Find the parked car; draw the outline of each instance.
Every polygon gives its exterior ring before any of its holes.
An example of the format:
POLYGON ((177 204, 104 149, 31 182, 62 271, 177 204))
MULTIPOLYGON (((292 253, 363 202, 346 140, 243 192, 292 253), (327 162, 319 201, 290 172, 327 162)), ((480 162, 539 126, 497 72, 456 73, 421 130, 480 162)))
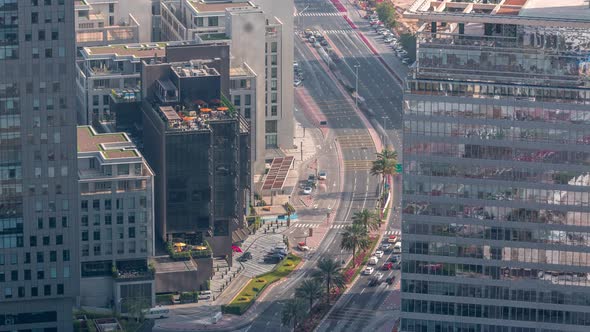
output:
POLYGON ((203 300, 210 299, 212 296, 212 292, 210 290, 207 290, 199 292, 198 299, 199 300, 203 300))
POLYGON ((303 194, 308 195, 310 195, 312 192, 313 191, 312 187, 308 186, 306 186, 305 188, 304 186, 303 193, 303 194))
POLYGON ((391 262, 396 263, 400 262, 401 260, 401 255, 392 255, 390 259, 391 262))
POLYGON ((282 259, 280 257, 274 256, 265 256, 263 260, 264 263, 276 264, 280 262, 282 259))
POLYGON ((320 180, 326 180, 327 178, 327 172, 325 171, 320 171, 318 174, 319 181, 320 180))
POLYGON ((309 37, 308 40, 309 42, 313 44, 314 43, 316 42, 316 39, 313 35, 309 37))
POLYGON ((381 269, 385 271, 387 271, 393 269, 393 263, 391 262, 387 262, 383 264, 381 269))
POLYGON ((372 267, 367 267, 363 270, 362 274, 365 275, 370 275, 374 272, 374 268, 372 267))
POLYGON ((321 46, 328 46, 329 44, 327 40, 323 39, 322 39, 320 43, 321 46))
POLYGON ((306 242, 299 242, 298 245, 298 249, 301 251, 308 251, 309 249, 309 247, 304 243, 306 242))
POLYGON ((398 242, 394 244, 392 252, 395 253, 401 253, 401 242, 398 242))
POLYGON ((403 64, 408 64, 409 62, 409 58, 403 58, 402 61, 403 64))
POLYGON ((238 261, 243 262, 247 261, 251 259, 252 259, 252 254, 249 252, 244 252, 238 259, 238 261))
POLYGON ((384 254, 384 252, 380 250, 379 250, 375 252, 374 255, 375 256, 379 258, 382 258, 384 254))
POLYGON ((390 249, 391 248, 391 244, 389 243, 382 243, 381 248, 381 250, 386 251, 390 249))
POLYGON ((389 285, 392 285, 393 284, 395 280, 395 276, 391 277, 390 277, 386 279, 386 283, 389 285))
POLYGON ((394 243, 398 242, 398 237, 395 235, 390 235, 388 238, 387 242, 390 243, 394 243))
POLYGON ((297 87, 301 85, 302 83, 302 81, 298 79, 294 81, 294 86, 297 87))

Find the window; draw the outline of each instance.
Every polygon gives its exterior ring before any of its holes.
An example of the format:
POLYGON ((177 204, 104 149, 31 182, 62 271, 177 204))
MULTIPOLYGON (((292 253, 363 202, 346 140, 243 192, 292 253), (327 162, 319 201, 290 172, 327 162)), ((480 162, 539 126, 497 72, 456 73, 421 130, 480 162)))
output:
POLYGON ((31 290, 31 296, 35 297, 38 296, 38 288, 36 287, 32 287, 31 290))
POLYGON ((43 229, 43 218, 38 218, 38 229, 43 229))
POLYGON ((45 40, 45 31, 43 30, 39 30, 38 33, 38 40, 41 41, 45 40))
POLYGON ((244 117, 248 119, 251 117, 251 109, 247 107, 247 108, 244 109, 244 117))
POLYGON ((99 241, 100 239, 100 231, 94 231, 93 234, 93 240, 99 241))
POLYGON ((277 140, 277 135, 267 135, 265 138, 265 147, 268 148, 276 148, 278 143, 277 140))
POLYGON ((37 252, 36 257, 37 255, 37 263, 43 263, 44 261, 44 253, 42 252, 37 252))
POLYGON ((236 106, 240 106, 241 102, 241 97, 240 95, 236 95, 235 97, 234 95, 234 105, 236 106))
POLYGON ((57 284, 57 294, 59 295, 63 295, 64 293, 64 285, 62 284, 57 284))
POLYGON ((86 200, 82 200, 81 203, 81 210, 84 211, 88 211, 88 201, 86 200))
POLYGON ((82 231, 82 237, 81 235, 82 241, 88 241, 88 231, 82 231))
POLYGON ((271 52, 276 53, 277 51, 277 42, 272 42, 271 45, 271 52))
POLYGON ((65 278, 69 278, 70 276, 70 270, 69 266, 65 266, 63 269, 63 277, 65 278))
POLYGON ((37 240, 36 236, 30 236, 29 243, 30 241, 30 246, 33 247, 35 247, 37 244, 37 240))
POLYGON ((63 228, 67 228, 68 226, 68 218, 67 216, 63 216, 62 219, 62 226, 63 228))
POLYGON ((109 215, 105 215, 104 218, 105 225, 111 225, 112 223, 112 215, 108 214, 109 215))
POLYGON ((272 105, 271 108, 271 116, 277 116, 278 114, 278 106, 276 105, 272 105))
POLYGON ((99 104, 99 96, 97 95, 93 95, 93 106, 98 106, 99 104))
POLYGON ((31 270, 27 269, 25 270, 24 271, 24 280, 31 280, 31 270))
POLYGON ((129 227, 128 230, 128 237, 131 238, 135 238, 135 227, 129 227))
POLYGON ((97 200, 93 200, 93 208, 95 211, 99 211, 100 209, 100 200, 96 199, 97 200))
POLYGON ((62 259, 65 263, 65 261, 69 261, 70 259, 70 254, 69 250, 63 250, 62 253, 62 259))
POLYGON ((277 55, 271 55, 271 65, 277 65, 277 55))
POLYGON ((51 267, 50 270, 50 278, 52 279, 56 279, 57 277, 56 269, 55 267, 51 267))
POLYGON ((111 210, 112 208, 112 203, 111 199, 105 199, 104 204, 105 210, 111 210))
POLYGON ((55 251, 50 251, 50 262, 56 262, 57 260, 57 252, 55 251))
POLYGON ((211 27, 217 26, 219 25, 218 18, 219 17, 209 17, 208 20, 208 26, 211 27))
POLYGON ((18 281, 18 270, 14 270, 12 271, 11 272, 11 281, 18 281))
POLYGON ((122 165, 118 165, 118 170, 117 168, 118 175, 129 175, 129 165, 127 164, 120 164, 122 165))
POLYGON ((46 246, 50 245, 50 240, 49 236, 44 236, 43 239, 43 245, 46 246))
POLYGON ((63 235, 56 235, 56 245, 62 245, 63 243, 63 235))
POLYGON ((277 133, 277 121, 275 120, 269 120, 265 121, 266 128, 265 131, 267 133, 277 133))
POLYGON ((45 57, 48 58, 52 58, 52 55, 53 53, 51 48, 47 48, 46 50, 45 48, 45 57))
POLYGON ((54 217, 49 217, 49 228, 56 228, 56 218, 54 217))
POLYGON ((194 20, 196 26, 199 27, 203 27, 204 25, 204 21, 203 17, 196 17, 194 20))
POLYGON ((115 7, 113 3, 110 3, 109 6, 109 13, 114 13, 115 9, 115 7))
POLYGON ((6 287, 4 291, 4 294, 5 298, 12 298, 12 288, 8 287, 6 287))
POLYGON ((275 67, 271 68, 271 78, 277 78, 277 69, 278 68, 275 67))
POLYGON ((244 105, 248 106, 251 105, 251 95, 247 94, 249 95, 245 95, 245 98, 244 105))
POLYGON ((51 295, 51 285, 44 285, 44 295, 47 296, 51 295))
POLYGON ((44 278, 44 270, 40 269, 37 272, 37 279, 39 280, 43 280, 44 278))
POLYGON ((88 225, 88 215, 85 215, 81 216, 81 226, 87 227, 88 225))
POLYGON ((33 24, 37 24, 39 20, 39 16, 37 12, 32 12, 31 15, 31 23, 33 24))

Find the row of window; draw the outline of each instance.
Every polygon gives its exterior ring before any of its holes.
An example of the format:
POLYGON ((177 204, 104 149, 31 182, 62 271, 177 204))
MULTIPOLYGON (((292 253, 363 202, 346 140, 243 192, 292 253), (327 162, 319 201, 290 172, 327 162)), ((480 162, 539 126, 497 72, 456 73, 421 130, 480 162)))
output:
MULTIPOLYGON (((136 236, 136 228, 134 227, 128 227, 127 230, 127 238, 130 239, 134 239, 136 236)), ((101 239, 101 232, 100 230, 96 230, 92 232, 92 240, 96 241, 100 241, 101 239)), ((89 231, 85 230, 81 232, 81 239, 84 243, 85 242, 89 241, 89 231)), ((123 240, 124 236, 124 232, 122 228, 121 228, 117 230, 118 238, 123 240)), ((112 238, 111 234, 112 234, 110 229, 104 231, 105 234, 107 234, 107 239, 111 239, 112 238)))
POLYGON ((508 287, 482 285, 478 284, 469 284, 445 282, 420 280, 402 279, 401 292, 408 293, 438 295, 460 297, 488 299, 498 300, 531 302, 572 305, 590 306, 590 294, 572 290, 555 291, 540 289, 512 289, 508 287))
MULTIPOLYGON (((11 287, 4 287, 4 298, 9 299, 15 297, 22 298, 27 296, 25 289, 26 288, 21 286, 14 289, 11 287)), ((51 285, 44 285, 41 293, 38 287, 31 287, 28 296, 34 297, 41 296, 52 296, 52 289, 51 285)), ((64 284, 57 284, 55 289, 54 294, 59 295, 64 295, 64 284)))
MULTIPOLYGON (((134 224, 136 221, 141 224, 145 223, 147 220, 146 216, 146 212, 142 211, 137 212, 127 212, 126 219, 125 214, 121 213, 117 213, 114 218, 116 220, 116 224, 121 225, 125 223, 125 219, 128 224, 134 224)), ((102 224, 101 221, 101 214, 94 214, 92 221, 92 226, 100 226, 101 224, 108 225, 113 225, 113 214, 105 214, 102 218, 102 224)), ((85 227, 89 226, 89 215, 82 215, 80 220, 81 220, 80 226, 85 227)))
POLYGON ((402 311, 405 312, 468 317, 507 320, 512 320, 532 322, 575 325, 590 326, 590 313, 556 310, 514 307, 508 306, 500 306, 476 304, 445 302, 421 300, 402 299, 402 311))
MULTIPOLYGON (((121 255, 126 253, 130 254, 134 254, 138 252, 146 255, 148 251, 147 246, 147 241, 132 241, 126 240, 128 241, 119 241, 115 243, 115 254, 121 255)), ((104 243, 95 243, 91 246, 87 244, 82 244, 81 249, 81 253, 82 257, 90 257, 90 251, 91 247, 93 256, 112 255, 113 253, 113 242, 106 242, 104 243)))
MULTIPOLYGON (((97 211, 106 210, 108 211, 114 209, 118 210, 129 209, 135 209, 137 206, 141 208, 146 208, 147 204, 147 196, 142 196, 138 198, 136 197, 130 197, 126 199, 120 198, 114 199, 114 207, 112 199, 93 199, 91 202, 92 206, 92 210, 97 211), (136 201, 138 201, 138 205, 136 205, 136 201)), ((87 212, 89 209, 90 200, 80 200, 81 212, 87 212)))
POLYGON ((512 227, 508 225, 504 226, 489 226, 474 224, 455 223, 449 224, 432 224, 416 222, 404 223, 403 230, 405 234, 433 235, 454 238, 458 237, 463 238, 481 239, 503 241, 510 241, 535 243, 556 244, 578 246, 589 246, 590 232, 582 232, 554 229, 528 229, 512 227))
MULTIPOLYGON (((10 279, 6 278, 6 273, 2 271, 0 273, 0 282, 19 281, 19 270, 12 270, 9 275, 10 279)), ((20 280, 28 281, 32 280, 32 271, 28 269, 25 269, 20 280)), ((36 270, 36 280, 42 280, 46 279, 45 269, 40 268, 36 270)), ((57 267, 51 267, 47 276, 47 279, 54 279, 58 278, 57 271, 57 267)), ((66 278, 70 277, 70 266, 64 266, 62 275, 60 277, 66 278)))
POLYGON ((476 323, 452 322, 436 321, 421 319, 413 319, 401 318, 401 331, 408 332, 563 332, 563 330, 558 330, 529 327, 511 327, 509 326, 491 325, 476 323))

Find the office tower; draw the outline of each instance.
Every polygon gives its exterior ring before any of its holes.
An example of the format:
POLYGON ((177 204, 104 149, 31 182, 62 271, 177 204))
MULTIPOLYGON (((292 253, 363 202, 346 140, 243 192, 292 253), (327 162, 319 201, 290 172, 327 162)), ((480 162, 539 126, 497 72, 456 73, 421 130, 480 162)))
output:
POLYGON ((417 32, 418 61, 406 85, 404 100, 404 129, 402 309, 401 331, 547 332, 566 331, 588 331, 590 323, 590 174, 588 166, 590 154, 590 10, 587 0, 535 0, 441 1, 419 0, 404 15, 426 23, 417 32))
POLYGON ((76 141, 74 78, 75 45, 74 24, 74 0, 38 0, 29 1, 5 0, 0 2, 0 107, 0 330, 72 331, 72 309, 79 291, 78 228, 77 208, 78 197, 76 141))
MULTIPOLYGON (((238 67, 246 62, 257 76, 255 111, 249 119, 253 131, 252 154, 253 168, 258 172, 263 170, 266 151, 278 148, 291 148, 293 144, 294 125, 293 120, 293 23, 292 2, 252 1, 208 1, 174 0, 161 2, 162 40, 200 40, 204 42, 226 42, 231 45, 232 67, 238 67)), ((238 97, 233 103, 239 106, 243 101, 238 97)))
POLYGON ((80 196, 80 244, 81 277, 80 306, 112 308, 118 312, 127 313, 130 307, 137 305, 138 301, 149 307, 154 304, 155 290, 154 273, 149 269, 148 258, 154 254, 153 181, 154 175, 146 161, 127 134, 123 133, 98 134, 91 126, 81 126, 77 128, 80 196))
POLYGON ((249 190, 249 146, 248 142, 249 134, 246 123, 227 102, 220 89, 221 78, 219 72, 200 61, 195 60, 187 62, 144 64, 142 85, 145 97, 142 104, 143 120, 144 153, 156 173, 155 192, 155 203, 158 241, 179 242, 196 245, 208 242, 215 256, 231 255, 232 237, 237 229, 242 228, 249 190))

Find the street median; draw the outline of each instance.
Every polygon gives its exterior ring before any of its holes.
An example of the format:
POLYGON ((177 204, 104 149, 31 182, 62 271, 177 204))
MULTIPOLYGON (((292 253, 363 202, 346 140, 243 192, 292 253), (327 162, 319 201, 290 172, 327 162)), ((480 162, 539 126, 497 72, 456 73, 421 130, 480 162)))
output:
POLYGON ((250 280, 232 300, 228 305, 222 305, 222 312, 227 314, 242 315, 253 305, 267 287, 285 277, 295 270, 301 261, 301 257, 291 254, 289 254, 284 260, 277 264, 277 265, 272 271, 255 277, 250 280))

